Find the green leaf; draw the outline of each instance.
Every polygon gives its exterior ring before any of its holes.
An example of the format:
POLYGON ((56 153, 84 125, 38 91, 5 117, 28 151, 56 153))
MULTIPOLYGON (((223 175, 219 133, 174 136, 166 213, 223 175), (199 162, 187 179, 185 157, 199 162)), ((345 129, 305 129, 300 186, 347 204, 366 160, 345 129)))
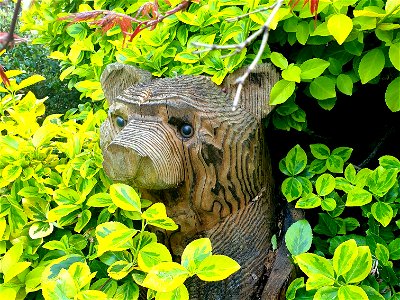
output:
POLYGON ((390 255, 390 259, 393 260, 399 260, 400 258, 400 238, 396 238, 389 243, 388 247, 390 255))
POLYGON ((356 172, 355 167, 351 164, 349 164, 346 168, 344 172, 344 175, 345 177, 350 183, 355 184, 356 180, 356 172))
POLYGON ((46 282, 58 276, 61 270, 68 270, 69 267, 73 264, 77 262, 85 262, 85 258, 83 256, 75 254, 69 254, 61 257, 52 261, 49 265, 47 265, 43 272, 42 277, 43 281, 46 282))
POLYGON ((74 190, 70 188, 65 188, 63 189, 59 189, 54 192, 53 198, 55 202, 59 205, 65 204, 66 205, 72 205, 81 203, 79 194, 74 190))
POLYGON ((35 74, 23 80, 17 85, 17 89, 20 90, 32 85, 38 82, 45 80, 45 77, 44 77, 40 75, 35 74))
POLYGON ((133 268, 133 264, 126 261, 116 261, 108 267, 107 272, 110 278, 117 280, 121 280, 122 278, 126 277, 133 268))
POLYGON ((298 208, 309 209, 317 207, 321 205, 321 201, 322 201, 320 197, 312 193, 310 194, 300 198, 296 203, 295 207, 298 208))
POLYGON ((358 246, 358 251, 356 259, 354 260, 352 265, 349 271, 344 274, 343 277, 345 279, 346 283, 355 283, 359 282, 363 280, 367 277, 371 270, 372 264, 372 258, 370 250, 368 246, 358 246))
POLYGON ((379 167, 371 173, 367 180, 368 187, 371 192, 379 197, 381 197, 385 195, 396 182, 397 180, 397 169, 385 169, 381 167, 379 167))
POLYGON ((317 193, 320 196, 324 196, 329 194, 334 190, 335 186, 335 178, 330 174, 321 174, 316 181, 315 185, 317 193))
POLYGON ((298 23, 296 33, 296 37, 298 41, 301 45, 305 45, 308 39, 309 35, 309 27, 308 22, 304 21, 300 21, 302 22, 298 23))
POLYGON ((328 159, 326 163, 327 167, 327 169, 333 173, 343 173, 344 161, 341 157, 332 153, 332 154, 328 159))
POLYGON ((389 56, 390 60, 395 68, 400 71, 400 42, 398 42, 390 45, 389 50, 389 56))
POLYGON ((286 299, 289 300, 294 300, 296 297, 296 293, 297 291, 305 286, 304 281, 304 277, 300 277, 293 280, 288 287, 286 293, 286 299))
POLYGON ((313 298, 313 300, 337 300, 338 298, 338 287, 328 286, 326 286, 319 289, 318 289, 313 298))
POLYGON ((302 196, 304 196, 308 195, 313 191, 313 187, 311 182, 308 178, 301 176, 297 176, 296 179, 301 183, 302 187, 302 196))
POLYGON ((305 151, 298 145, 297 145, 291 149, 286 156, 285 160, 287 169, 289 173, 293 176, 297 175, 302 172, 305 168, 307 163, 307 157, 305 151))
POLYGON ((349 191, 347 197, 346 206, 362 206, 371 202, 372 200, 372 194, 367 191, 363 189, 358 187, 354 187, 353 189, 349 191))
POLYGON ((285 235, 285 242, 288 250, 293 256, 301 254, 307 252, 311 248, 312 240, 312 230, 310 225, 307 220, 299 220, 290 226, 287 231, 285 235))
POLYGON ((384 54, 382 50, 378 48, 374 48, 366 53, 362 58, 359 65, 358 73, 360 77, 362 85, 370 81, 380 74, 384 67, 385 63, 385 58, 384 54))
POLYGON ((209 238, 202 238, 193 241, 186 246, 182 254, 181 261, 182 266, 184 266, 191 274, 195 274, 201 262, 208 256, 212 255, 212 249, 211 242, 209 238))
POLYGON ((388 249, 383 245, 379 243, 376 244, 375 254, 376 258, 384 265, 388 265, 389 257, 390 254, 388 249))
POLYGON ((376 290, 373 287, 365 285, 361 285, 361 288, 365 291, 367 295, 369 300, 385 300, 385 298, 376 290))
POLYGON ((296 85, 295 82, 282 79, 283 80, 280 80, 272 87, 270 95, 270 105, 276 105, 284 103, 290 96, 294 93, 296 85))
POLYGON ((317 226, 314 227, 314 231, 317 233, 326 235, 330 237, 334 237, 337 233, 339 229, 338 225, 332 217, 325 213, 319 213, 318 216, 318 222, 317 226))
POLYGON ((132 238, 137 232, 137 230, 129 228, 123 224, 118 222, 106 222, 101 224, 96 227, 96 236, 98 243, 97 255, 100 256, 104 253, 108 251, 120 251, 125 250, 133 246, 132 238))
POLYGON ((223 255, 210 255, 203 260, 198 267, 196 273, 199 278, 204 281, 219 281, 225 279, 240 269, 240 265, 234 260, 227 256, 223 255))
POLYGON ((315 158, 322 160, 329 158, 330 154, 330 150, 326 145, 322 144, 311 144, 310 146, 311 152, 315 158))
POLYGON ((287 80, 288 81, 293 81, 298 83, 301 81, 300 77, 301 69, 293 64, 290 64, 287 69, 283 70, 281 74, 283 79, 287 80))
POLYGON ((305 62, 300 65, 301 73, 301 79, 306 80, 308 80, 313 79, 318 77, 328 68, 330 64, 329 62, 322 59, 317 58, 313 58, 313 59, 306 60, 305 62))
POLYGON ((327 211, 331 211, 335 209, 337 204, 336 205, 336 200, 333 198, 327 197, 323 199, 322 198, 321 206, 323 210, 327 211))
POLYGON ((179 53, 175 56, 174 60, 177 61, 184 63, 190 64, 195 63, 200 60, 200 59, 199 55, 191 53, 194 51, 189 50, 191 51, 184 51, 179 53))
POLYGON ((86 205, 92 207, 107 207, 113 204, 111 197, 108 193, 98 193, 93 195, 87 200, 86 205))
POLYGON ((294 177, 289 177, 291 178, 286 178, 283 182, 281 188, 283 194, 287 200, 289 202, 290 202, 298 198, 302 195, 302 191, 303 191, 301 182, 294 177))
POLYGON ((334 270, 331 261, 323 257, 317 255, 313 253, 303 253, 294 257, 294 258, 299 267, 308 277, 312 277, 316 275, 319 275, 331 280, 333 285, 334 279, 334 270))
POLYGON ((175 262, 162 262, 151 269, 148 273, 146 277, 143 282, 143 286, 149 288, 158 292, 168 292, 172 291, 184 283, 184 281, 189 277, 189 273, 184 267, 179 264, 175 262))
POLYGON ((399 89, 400 83, 400 77, 396 77, 391 83, 390 82, 386 90, 385 95, 385 100, 386 104, 388 107, 392 112, 396 112, 400 111, 400 93, 399 89))
POLYGON ((334 281, 332 278, 329 278, 324 275, 318 274, 317 274, 308 278, 307 282, 306 283, 306 290, 317 290, 323 287, 329 286, 333 285, 334 281))
POLYGON ((339 91, 346 95, 347 95, 351 96, 353 92, 353 82, 350 76, 345 74, 339 74, 336 80, 336 85, 339 91))
POLYGON ((15 181, 21 174, 22 172, 22 168, 21 166, 13 165, 7 165, 2 171, 2 176, 4 181, 11 182, 15 181))
POLYGON ((54 227, 52 223, 38 221, 32 224, 29 230, 29 236, 33 239, 37 239, 45 237, 50 235, 53 231, 53 229, 54 227))
POLYGON ((183 284, 181 285, 172 291, 168 292, 157 292, 155 300, 189 300, 189 293, 186 287, 183 284))
POLYGON ((368 300, 368 296, 367 295, 363 289, 357 286, 351 285, 345 285, 347 286, 343 286, 339 287, 338 294, 338 299, 341 300, 368 300))
POLYGON ((287 68, 288 66, 288 62, 286 58, 280 53, 276 52, 271 52, 270 58, 272 63, 279 68, 283 70, 287 68))
POLYGON ((384 202, 383 202, 377 201, 379 202, 374 203, 371 208, 371 212, 375 219, 385 227, 389 224, 393 217, 393 210, 390 205, 384 202))
POLYGON ((139 251, 138 258, 138 265, 143 271, 148 272, 153 267, 162 262, 172 262, 172 257, 168 249, 165 245, 158 243, 151 243, 146 245, 139 251))
POLYGON ((353 263, 357 257, 358 252, 357 247, 356 241, 353 239, 351 239, 347 241, 340 244, 335 250, 333 258, 333 265, 335 272, 337 276, 343 275, 349 271, 353 263))
POLYGON ((336 97, 335 85, 335 81, 332 79, 326 76, 322 76, 315 78, 310 84, 310 92, 312 96, 318 100, 323 100, 332 98, 336 97))
POLYGON ((4 275, 4 283, 8 282, 16 276, 26 270, 31 264, 31 262, 19 262, 21 256, 23 251, 23 247, 22 243, 17 243, 8 250, 3 257, 1 261, 2 271, 4 275))
POLYGON ((79 233, 80 232, 82 231, 84 227, 88 224, 90 220, 92 215, 90 210, 86 209, 87 210, 83 210, 78 216, 78 220, 75 226, 74 231, 79 233))
POLYGON ((311 163, 308 170, 312 173, 319 174, 324 173, 327 169, 326 164, 326 160, 314 159, 311 163))
POLYGON ((59 221, 61 218, 66 216, 72 212, 73 212, 81 208, 81 206, 79 205, 70 204, 66 205, 60 205, 50 210, 47 215, 48 221, 51 222, 59 221))
POLYGON ((140 198, 135 190, 131 187, 125 184, 118 183, 110 185, 110 195, 113 202, 116 206, 122 209, 129 211, 135 211, 141 213, 141 205, 140 198))
POLYGON ((343 44, 343 43, 349 35, 352 30, 353 26, 352 19, 347 16, 343 14, 338 14, 330 17, 327 23, 327 26, 328 30, 338 43, 339 45, 343 44))
POLYGON ((111 299, 116 300, 124 300, 139 299, 139 288, 132 280, 128 280, 128 281, 118 287, 115 293, 111 299))
POLYGON ((386 155, 379 158, 379 165, 386 169, 399 169, 400 171, 400 160, 395 157, 388 155, 386 155))

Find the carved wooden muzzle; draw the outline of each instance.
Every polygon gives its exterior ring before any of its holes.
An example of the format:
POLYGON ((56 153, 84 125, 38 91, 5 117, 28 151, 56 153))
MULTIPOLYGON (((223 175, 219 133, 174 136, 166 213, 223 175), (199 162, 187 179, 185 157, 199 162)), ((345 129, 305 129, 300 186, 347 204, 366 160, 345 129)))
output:
POLYGON ((269 162, 261 124, 262 112, 267 109, 250 102, 258 98, 254 91, 262 85, 273 85, 269 82, 253 82, 244 92, 244 102, 236 111, 232 111, 229 81, 225 85, 225 92, 205 77, 180 76, 175 78, 151 79, 150 75, 133 67, 119 64, 111 64, 101 76, 102 87, 109 104, 109 116, 101 128, 101 145, 104 156, 104 168, 109 177, 115 181, 127 183, 139 189, 145 197, 166 204, 168 214, 181 227, 176 232, 163 233, 165 243, 169 245, 175 255, 179 256, 184 248, 191 240, 203 236, 211 237, 215 253, 230 255, 242 265, 242 270, 231 283, 225 284, 225 289, 220 287, 197 291, 192 287, 191 296, 195 299, 247 299, 250 290, 259 280, 262 274, 263 264, 269 245, 273 208, 270 198, 272 186, 269 162))

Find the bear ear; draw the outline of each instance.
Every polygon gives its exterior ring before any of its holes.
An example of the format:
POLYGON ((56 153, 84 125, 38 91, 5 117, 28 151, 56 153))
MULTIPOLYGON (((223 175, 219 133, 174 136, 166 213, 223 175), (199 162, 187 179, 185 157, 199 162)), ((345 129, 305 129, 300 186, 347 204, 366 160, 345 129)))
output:
POLYGON ((118 95, 122 93, 125 89, 138 83, 150 81, 153 78, 150 72, 140 69, 130 65, 126 65, 118 63, 112 63, 107 66, 101 75, 100 80, 101 84, 105 97, 109 103, 112 103, 118 95))
MULTIPOLYGON (((273 86, 279 79, 279 74, 274 66, 271 64, 264 63, 256 66, 256 68, 250 73, 245 82, 241 92, 239 106, 251 113, 260 121, 272 111, 273 106, 269 105, 270 92, 273 86)), ((225 78, 222 84, 222 88, 227 92, 231 99, 234 99, 237 88, 236 79, 243 75, 247 70, 247 65, 237 70, 225 78)))

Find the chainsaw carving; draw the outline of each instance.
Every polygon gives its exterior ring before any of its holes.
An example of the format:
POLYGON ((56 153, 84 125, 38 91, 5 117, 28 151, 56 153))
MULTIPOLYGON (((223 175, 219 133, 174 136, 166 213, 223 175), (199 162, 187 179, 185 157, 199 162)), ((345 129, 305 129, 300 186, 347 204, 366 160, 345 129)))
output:
POLYGON ((127 183, 139 189, 145 198, 162 202, 166 205, 168 215, 180 226, 178 231, 158 233, 177 258, 189 242, 200 237, 209 237, 213 245, 213 253, 227 255, 239 262, 241 269, 227 280, 222 282, 204 284, 194 280, 188 287, 192 299, 252 299, 262 280, 265 259, 267 255, 273 230, 274 208, 271 195, 273 186, 267 148, 263 138, 263 127, 260 120, 270 111, 267 102, 270 88, 277 79, 277 74, 267 66, 262 66, 250 75, 249 82, 243 91, 241 107, 232 112, 232 96, 236 87, 233 83, 238 74, 232 74, 220 88, 205 77, 182 76, 174 78, 152 79, 149 73, 127 65, 110 64, 101 76, 102 87, 109 104, 109 117, 101 127, 101 146, 103 150, 105 171, 114 181, 127 183))

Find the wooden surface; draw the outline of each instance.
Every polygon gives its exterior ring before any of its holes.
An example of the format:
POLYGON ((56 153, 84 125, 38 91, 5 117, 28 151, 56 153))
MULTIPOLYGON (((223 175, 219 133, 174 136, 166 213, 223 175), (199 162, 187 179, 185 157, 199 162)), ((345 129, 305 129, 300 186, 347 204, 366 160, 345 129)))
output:
POLYGON ((235 87, 227 81, 221 89, 207 78, 186 76, 150 80, 146 74, 133 75, 132 67, 115 64, 108 68, 102 76, 102 85, 110 105, 108 118, 101 127, 101 146, 103 150, 105 171, 114 181, 127 183, 140 189, 144 198, 162 202, 166 205, 168 215, 180 226, 176 232, 155 231, 161 241, 169 247, 178 261, 184 247, 191 241, 200 237, 210 237, 214 249, 213 253, 227 255, 238 261, 242 269, 226 281, 208 284, 193 280, 188 283, 191 299, 253 299, 257 288, 260 284, 265 268, 263 263, 270 247, 270 239, 275 229, 273 191, 273 184, 267 146, 265 142, 261 118, 271 110, 267 105, 265 86, 270 86, 277 79, 275 70, 263 68, 263 74, 271 70, 271 75, 254 75, 259 79, 244 88, 244 100, 236 111, 232 111, 232 94, 235 87), (194 136, 184 138, 179 129, 185 124, 193 126, 194 136), (128 123, 121 129, 116 122, 117 116, 123 117, 128 123))

